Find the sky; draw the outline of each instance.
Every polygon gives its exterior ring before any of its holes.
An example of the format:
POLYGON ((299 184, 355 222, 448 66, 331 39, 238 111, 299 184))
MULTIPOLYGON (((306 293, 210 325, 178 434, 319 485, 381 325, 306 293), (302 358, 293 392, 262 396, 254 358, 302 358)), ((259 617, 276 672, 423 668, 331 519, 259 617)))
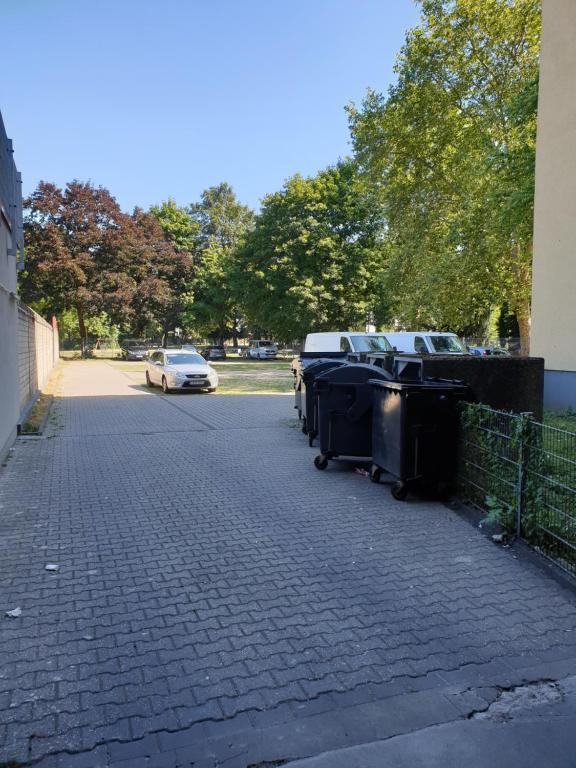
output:
POLYGON ((124 210, 152 205, 172 196, 181 206, 198 200, 203 189, 223 181, 231 183, 241 201, 257 209, 264 194, 276 191, 295 172, 309 176, 351 152, 345 104, 361 101, 368 87, 384 92, 395 79, 393 67, 407 30, 418 22, 419 10, 412 0, 121 0, 0 0, 1 46, 0 107, 8 135, 14 142, 16 163, 23 176, 23 194, 29 194, 41 179, 62 185, 75 178, 109 188, 124 210))

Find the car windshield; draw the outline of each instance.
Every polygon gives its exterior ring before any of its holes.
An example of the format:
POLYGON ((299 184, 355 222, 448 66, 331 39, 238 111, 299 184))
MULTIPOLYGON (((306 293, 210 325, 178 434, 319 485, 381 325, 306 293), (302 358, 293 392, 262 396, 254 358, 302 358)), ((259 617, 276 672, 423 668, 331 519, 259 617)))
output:
POLYGON ((199 364, 206 365, 205 360, 199 354, 189 353, 179 353, 177 354, 172 354, 166 355, 166 363, 169 365, 186 365, 199 364))
POLYGON ((261 347, 274 346, 274 342, 267 340, 262 340, 264 341, 260 341, 259 344, 261 347))
POLYGON ((429 338, 435 352, 439 353, 443 352, 456 353, 465 353, 466 351, 461 341, 455 336, 430 336, 429 338))
POLYGON ((359 336, 352 336, 351 339, 353 346, 355 352, 383 352, 392 351, 392 347, 385 336, 359 336))

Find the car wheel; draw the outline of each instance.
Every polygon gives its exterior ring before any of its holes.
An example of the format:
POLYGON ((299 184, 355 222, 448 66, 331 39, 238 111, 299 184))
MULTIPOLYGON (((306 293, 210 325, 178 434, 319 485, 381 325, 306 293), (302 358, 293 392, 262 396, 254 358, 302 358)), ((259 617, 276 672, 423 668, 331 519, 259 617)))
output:
POLYGON ((150 378, 149 373, 147 370, 145 374, 146 381, 146 385, 151 388, 153 387, 153 384, 150 378))
POLYGON ((163 375, 162 380, 162 388, 164 393, 167 394, 170 392, 170 388, 168 387, 166 378, 163 375))

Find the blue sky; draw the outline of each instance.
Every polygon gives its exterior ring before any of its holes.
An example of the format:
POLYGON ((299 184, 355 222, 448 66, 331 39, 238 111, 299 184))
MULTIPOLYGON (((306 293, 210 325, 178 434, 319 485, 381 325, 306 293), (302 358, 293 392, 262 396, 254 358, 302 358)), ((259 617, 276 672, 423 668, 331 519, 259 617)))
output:
POLYGON ((345 103, 361 100, 367 86, 384 91, 394 79, 393 65, 407 29, 418 22, 418 8, 411 0, 153 0, 0 0, 2 25, 0 106, 8 134, 14 141, 17 164, 23 175, 25 195, 42 179, 62 184, 75 177, 108 187, 126 211, 137 205, 144 207, 171 196, 184 205, 196 200, 204 188, 222 181, 230 182, 242 201, 255 207, 266 193, 276 191, 292 173, 312 174, 350 152, 345 103))

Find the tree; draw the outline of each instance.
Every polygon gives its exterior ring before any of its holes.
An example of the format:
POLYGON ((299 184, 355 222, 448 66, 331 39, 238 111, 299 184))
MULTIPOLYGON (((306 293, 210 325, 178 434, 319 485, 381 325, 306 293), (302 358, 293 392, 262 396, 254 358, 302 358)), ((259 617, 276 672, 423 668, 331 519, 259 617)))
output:
POLYGON ((21 292, 24 300, 31 302, 42 299, 49 314, 73 308, 76 314, 83 351, 87 338, 86 318, 106 310, 113 321, 123 321, 129 314, 129 306, 135 286, 131 278, 117 269, 117 256, 121 247, 125 216, 114 199, 106 189, 74 180, 62 190, 50 183, 42 182, 25 204, 27 211, 25 222, 26 268, 21 280, 21 292))
POLYGON ((236 336, 241 314, 231 279, 237 250, 246 234, 253 227, 254 215, 251 209, 239 203, 233 190, 226 182, 203 191, 200 202, 190 205, 190 218, 196 228, 194 250, 195 274, 193 284, 193 299, 185 313, 188 324, 192 324, 198 330, 208 334, 216 330, 221 344, 229 331, 236 336))
POLYGON ((192 218, 189 211, 184 207, 179 207, 173 199, 169 198, 158 206, 151 206, 150 211, 159 221, 165 236, 172 244, 177 251, 188 254, 191 260, 195 251, 199 232, 199 223, 192 218))
POLYGON ((162 343, 166 344, 167 334, 181 323, 181 317, 186 305, 187 292, 193 278, 192 261, 188 253, 177 249, 166 237, 163 228, 155 215, 136 208, 131 219, 126 251, 130 263, 125 265, 134 277, 137 286, 132 299, 131 306, 134 318, 132 327, 136 336, 145 336, 147 327, 155 323, 159 324, 163 335, 162 343))
POLYGON ((243 301, 250 321, 287 341, 303 336, 310 330, 328 330, 338 327, 364 327, 373 310, 377 282, 383 254, 379 242, 381 226, 380 210, 372 193, 361 184, 352 161, 343 161, 307 179, 296 174, 286 182, 282 190, 266 197, 254 229, 239 254, 237 283, 241 286, 243 301))
POLYGON ((507 303, 518 319, 524 351, 528 342, 533 184, 533 151, 535 135, 535 102, 525 95, 535 92, 540 22, 538 0, 422 0, 422 23, 409 33, 397 63, 398 81, 386 97, 370 91, 360 109, 348 107, 356 159, 370 183, 380 191, 386 219, 389 266, 383 281, 383 292, 390 297, 390 314, 406 324, 461 329, 481 326, 493 306, 507 303))
POLYGON ((28 209, 25 224, 26 268, 21 280, 21 292, 25 300, 35 305, 45 314, 59 314, 74 309, 83 353, 91 321, 95 322, 104 312, 110 323, 124 327, 139 335, 152 323, 158 323, 164 332, 177 322, 183 303, 182 298, 191 279, 191 261, 187 255, 179 252, 168 242, 156 217, 137 208, 132 216, 123 213, 108 191, 90 184, 73 181, 62 191, 54 185, 42 182, 26 203, 28 209))

